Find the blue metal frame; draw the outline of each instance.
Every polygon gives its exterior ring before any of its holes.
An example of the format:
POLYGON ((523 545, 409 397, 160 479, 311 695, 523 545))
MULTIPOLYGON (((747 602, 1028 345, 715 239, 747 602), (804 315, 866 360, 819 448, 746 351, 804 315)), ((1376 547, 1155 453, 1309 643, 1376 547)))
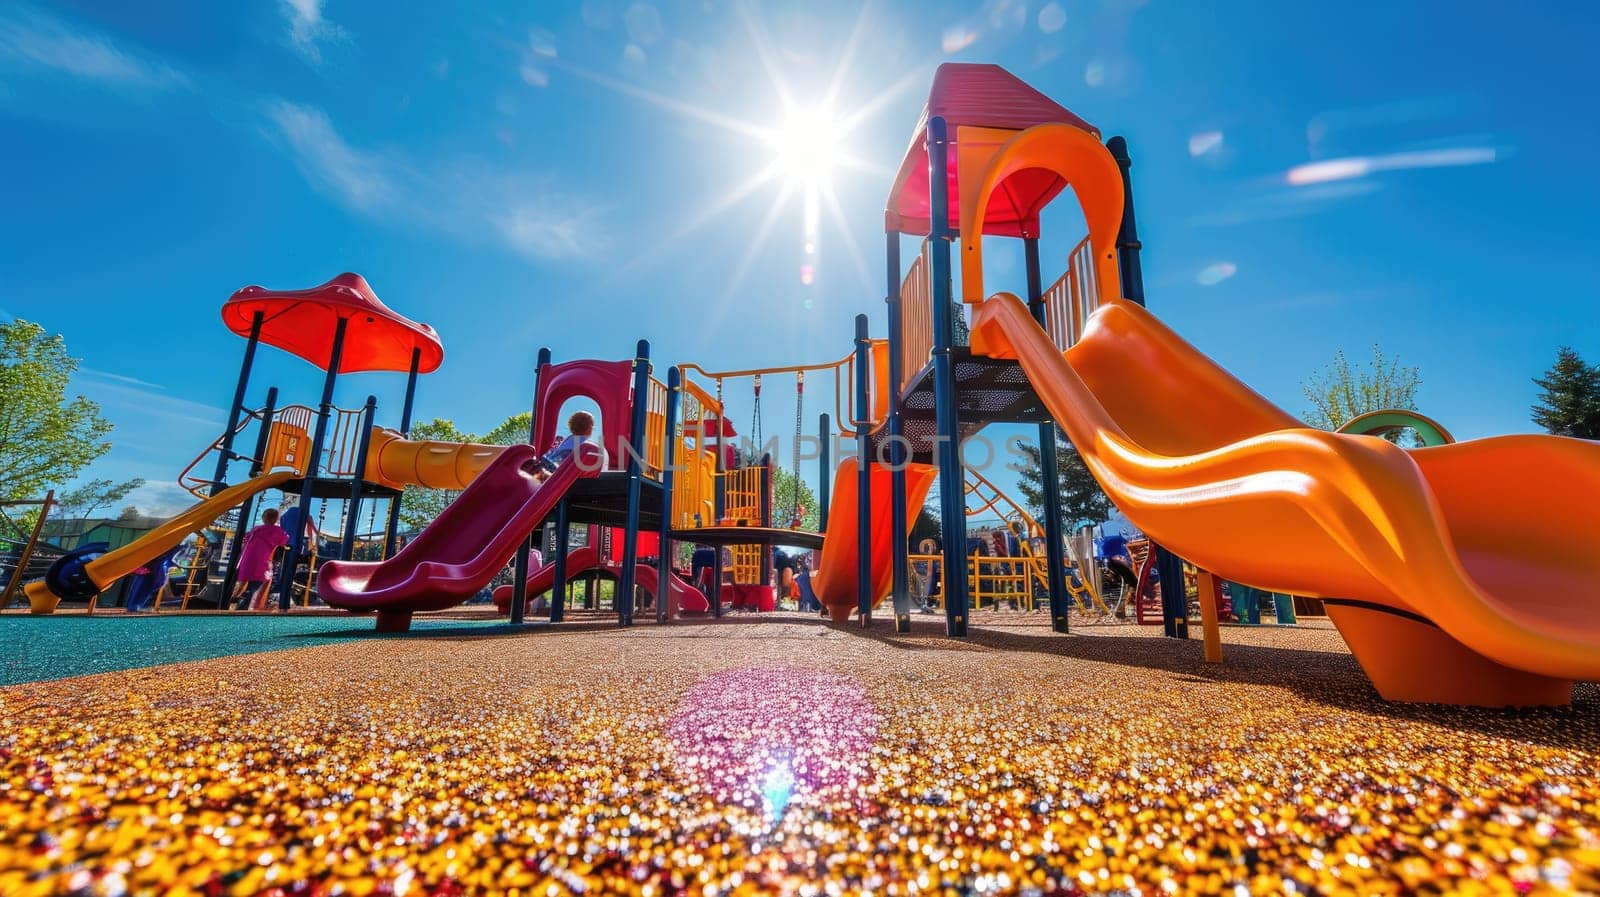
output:
MULTIPOLYGON (((526 591, 529 572, 531 545, 539 532, 538 528, 519 546, 514 563, 513 592, 509 607, 509 623, 520 624, 524 622, 526 611, 526 591)), ((538 399, 542 378, 551 362, 552 355, 549 347, 541 347, 536 356, 534 399, 530 409, 530 428, 527 443, 532 446, 538 432, 538 399)))
POLYGON ((819 521, 818 530, 825 533, 827 529, 831 497, 830 493, 832 473, 831 466, 831 446, 833 438, 830 415, 823 412, 819 417, 819 521))
MULTIPOLYGON (((1064 633, 1069 631, 1070 596, 1066 587, 1064 545, 1057 448, 1057 427, 1053 420, 1039 423, 1039 442, 1041 462, 1041 481, 1044 503, 1047 579, 1053 630, 1064 633)), ((1034 318, 1043 326, 1045 317, 1038 236, 1024 238, 1027 285, 1030 308, 1034 318)))
MULTIPOLYGON (((264 321, 264 313, 258 310, 254 312, 233 400, 222 439, 217 463, 208 492, 213 497, 225 488, 228 467, 233 457, 233 445, 240 418, 244 410, 244 401, 253 367, 254 357, 260 341, 260 334, 264 321)), ((269 420, 262 426, 270 426, 269 420)))
POLYGON ((339 560, 347 561, 351 558, 355 541, 365 475, 367 455, 370 448, 371 431, 373 426, 377 401, 375 396, 369 395, 364 406, 362 430, 359 439, 355 473, 352 480, 339 553, 339 560))
MULTIPOLYGON (((241 552, 248 522, 251 518, 255 496, 249 496, 242 502, 237 511, 237 522, 225 571, 221 594, 217 609, 225 612, 231 605, 229 599, 236 579, 238 558, 241 552)), ((278 388, 270 387, 260 414, 261 425, 258 431, 255 451, 250 470, 251 479, 265 472, 264 460, 270 438, 271 423, 275 414, 278 388)))
POLYGON ((340 317, 336 325, 320 403, 318 416, 299 504, 301 522, 290 535, 289 550, 285 559, 279 594, 279 609, 287 613, 292 601, 292 591, 297 560, 304 547, 304 521, 309 520, 310 507, 314 485, 325 444, 326 433, 348 325, 348 318, 340 317))
MULTIPOLYGON (((419 375, 421 350, 418 346, 412 352, 405 395, 403 404, 399 430, 402 436, 408 436, 412 421, 414 401, 419 375)), ((400 496, 391 498, 386 529, 383 557, 388 558, 394 554, 401 504, 400 496)))
MULTIPOLYGON (((714 468, 717 474, 714 478, 713 515, 712 526, 719 525, 726 511, 726 478, 720 475, 726 472, 726 456, 727 440, 723 434, 725 417, 724 410, 719 408, 718 414, 716 450, 714 461, 714 468)), ((721 618, 722 611, 723 546, 707 546, 714 549, 713 555, 711 593, 707 596, 714 618, 721 618)))
POLYGON ((632 414, 627 469, 627 503, 625 521, 622 567, 614 602, 620 626, 627 627, 633 624, 637 553, 642 481, 641 453, 647 451, 647 438, 646 434, 650 369, 648 340, 638 340, 634 367, 632 414))
POLYGON ((671 589, 672 565, 672 499, 674 488, 678 421, 682 376, 680 368, 674 365, 668 371, 664 435, 664 465, 661 479, 662 503, 658 540, 657 585, 655 600, 655 616, 658 623, 667 621, 671 589))
MULTIPOLYGON (((1146 305, 1142 277, 1142 268, 1139 255, 1142 245, 1138 238, 1130 170, 1132 165, 1125 138, 1115 135, 1105 144, 1120 168, 1124 197, 1123 216, 1119 226, 1116 248, 1124 298, 1142 306, 1146 305)), ((1155 569, 1161 581, 1164 635, 1175 638, 1187 638, 1187 604, 1182 559, 1159 545, 1153 545, 1156 554, 1155 569)))
POLYGON ((855 318, 855 418, 853 422, 856 430, 858 459, 857 534, 857 612, 862 626, 869 625, 873 600, 870 551, 871 543, 871 469, 869 427, 869 394, 867 380, 871 367, 870 346, 867 315, 861 314, 855 318))
POLYGON ((908 535, 906 449, 903 436, 902 403, 902 386, 905 376, 902 356, 903 334, 903 310, 900 294, 900 233, 894 229, 886 232, 886 252, 888 327, 889 334, 888 385, 889 392, 887 436, 891 474, 891 534, 892 594, 896 633, 909 633, 911 629, 911 598, 909 584, 909 550, 908 535))
POLYGON ((951 354, 954 337, 952 314, 951 243, 955 236, 949 227, 950 199, 948 192, 949 147, 947 123, 941 115, 927 122, 930 212, 929 239, 933 342, 932 350, 941 513, 944 581, 943 602, 945 607, 947 636, 966 637, 968 626, 968 605, 964 478, 959 442, 959 416, 956 402, 954 370, 951 354))
POLYGON ((553 565, 551 605, 551 623, 563 622, 565 609, 567 586, 567 557, 570 539, 570 511, 568 499, 563 498, 557 503, 556 512, 554 547, 555 557, 550 561, 553 565))

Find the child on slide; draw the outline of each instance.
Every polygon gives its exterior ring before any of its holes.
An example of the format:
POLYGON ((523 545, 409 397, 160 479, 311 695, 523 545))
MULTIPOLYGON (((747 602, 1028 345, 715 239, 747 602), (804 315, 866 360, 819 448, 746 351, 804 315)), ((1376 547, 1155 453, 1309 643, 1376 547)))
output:
MULTIPOLYGON (((540 459, 541 479, 554 472, 559 465, 573 455, 579 446, 590 443, 593 439, 594 427, 594 417, 587 412, 578 410, 569 418, 568 427, 570 434, 559 443, 556 448, 547 453, 540 459)), ((605 469, 608 461, 604 447, 596 441, 596 445, 600 450, 600 469, 605 469)))

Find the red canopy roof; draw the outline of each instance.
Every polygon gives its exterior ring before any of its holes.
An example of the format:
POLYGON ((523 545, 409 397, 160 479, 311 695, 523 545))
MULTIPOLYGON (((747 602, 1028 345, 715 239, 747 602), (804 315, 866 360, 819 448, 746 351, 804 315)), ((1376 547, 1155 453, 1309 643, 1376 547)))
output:
MULTIPOLYGON (((951 146, 949 171, 950 229, 959 229, 958 190, 955 144, 958 125, 1019 131, 1043 123, 1066 123, 1098 135, 1099 130, 996 64, 946 63, 937 68, 927 101, 893 185, 886 206, 889 226, 904 233, 927 234, 929 221, 928 164, 925 129, 930 118, 941 115, 947 123, 951 146)), ((1037 235, 1037 213, 1066 186, 1066 182, 1051 172, 1031 168, 1012 175, 994 195, 985 214, 983 233, 1007 236, 1037 235)))
POLYGON ((346 272, 317 287, 303 290, 276 291, 253 285, 237 290, 222 307, 223 322, 234 333, 248 338, 255 312, 264 314, 260 340, 298 356, 325 370, 330 360, 337 320, 348 319, 339 373, 370 371, 409 371, 413 350, 420 349, 419 373, 433 373, 443 361, 443 347, 433 327, 411 321, 382 304, 362 275, 346 272))

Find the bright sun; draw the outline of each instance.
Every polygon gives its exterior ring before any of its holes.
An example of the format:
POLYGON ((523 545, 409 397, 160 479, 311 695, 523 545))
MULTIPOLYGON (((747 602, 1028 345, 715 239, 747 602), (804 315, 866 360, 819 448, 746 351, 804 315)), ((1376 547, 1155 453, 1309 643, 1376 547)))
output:
POLYGON ((767 138, 777 153, 775 162, 777 169, 787 181, 809 188, 826 188, 830 183, 832 174, 840 158, 844 127, 826 106, 809 109, 797 109, 767 138))

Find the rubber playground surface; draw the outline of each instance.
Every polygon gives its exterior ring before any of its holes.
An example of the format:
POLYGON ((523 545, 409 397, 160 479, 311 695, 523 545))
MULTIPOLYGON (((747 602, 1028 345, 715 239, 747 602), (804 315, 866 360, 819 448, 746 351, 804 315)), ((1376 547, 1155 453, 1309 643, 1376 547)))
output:
POLYGON ((261 653, 205 658, 208 650, 168 647, 183 664, 15 685, 0 692, 0 893, 408 894, 482 892, 536 894, 1317 893, 1582 893, 1600 886, 1600 686, 1579 685, 1572 707, 1511 712, 1381 703, 1333 630, 1226 627, 1224 666, 1203 664, 1198 641, 1176 643, 1135 625, 1083 627, 1071 638, 1049 634, 1041 616, 977 615, 971 640, 945 640, 940 618, 918 617, 909 637, 775 614, 619 630, 605 620, 526 630, 437 619, 403 639, 366 636, 371 619, 333 616, 248 617, 254 636, 227 619, 57 619, 36 630, 19 618, 0 619, 8 652, 49 659, 56 639, 86 651, 84 634, 136 644, 177 640, 189 620, 193 642, 261 653))

